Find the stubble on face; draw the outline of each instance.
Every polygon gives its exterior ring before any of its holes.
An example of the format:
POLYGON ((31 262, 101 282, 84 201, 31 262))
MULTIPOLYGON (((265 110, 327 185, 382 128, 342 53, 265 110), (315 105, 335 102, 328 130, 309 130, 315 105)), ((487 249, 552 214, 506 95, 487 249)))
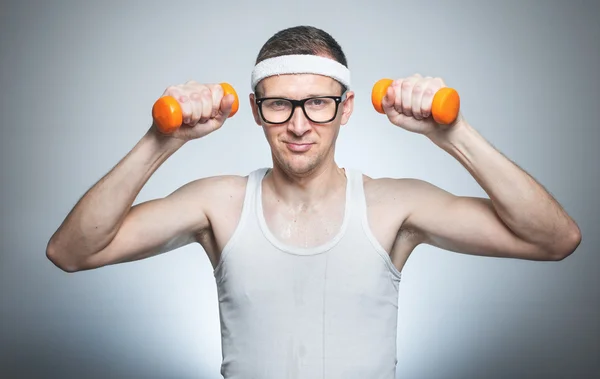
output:
MULTIPOLYGON (((292 118, 288 123, 281 125, 275 125, 263 124, 263 129, 268 142, 271 147, 273 161, 285 172, 294 176, 307 176, 314 172, 329 159, 333 160, 335 145, 340 126, 340 120, 339 116, 342 106, 338 110, 338 117, 333 121, 327 124, 315 124, 307 120, 301 109, 295 109, 292 118), (303 148, 287 144, 311 144, 307 151, 292 151, 296 149, 301 150, 303 148)), ((261 95, 267 97, 283 97, 293 99, 300 99, 312 96, 325 95, 340 95, 341 86, 334 80, 325 76, 304 74, 302 75, 283 75, 265 79, 261 84, 261 95)))

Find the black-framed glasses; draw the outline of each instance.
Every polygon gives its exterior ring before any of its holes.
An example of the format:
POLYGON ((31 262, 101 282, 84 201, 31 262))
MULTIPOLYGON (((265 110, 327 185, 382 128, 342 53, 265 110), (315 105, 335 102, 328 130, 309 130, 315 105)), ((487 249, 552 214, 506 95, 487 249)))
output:
POLYGON ((282 124, 288 122, 291 118, 296 107, 300 107, 307 119, 314 123, 329 123, 335 119, 339 106, 346 98, 346 91, 340 96, 321 96, 313 97, 297 100, 278 97, 268 97, 258 98, 255 100, 261 117, 266 123, 273 124, 282 124))

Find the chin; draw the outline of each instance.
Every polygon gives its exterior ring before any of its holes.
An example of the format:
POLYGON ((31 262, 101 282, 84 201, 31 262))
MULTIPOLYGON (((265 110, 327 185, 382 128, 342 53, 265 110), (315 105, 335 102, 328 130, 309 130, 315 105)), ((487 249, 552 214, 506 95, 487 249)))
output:
POLYGON ((313 157, 307 157, 302 156, 298 157, 280 157, 283 159, 278 159, 279 164, 283 170, 293 175, 304 175, 309 173, 313 171, 318 165, 318 160, 313 157))

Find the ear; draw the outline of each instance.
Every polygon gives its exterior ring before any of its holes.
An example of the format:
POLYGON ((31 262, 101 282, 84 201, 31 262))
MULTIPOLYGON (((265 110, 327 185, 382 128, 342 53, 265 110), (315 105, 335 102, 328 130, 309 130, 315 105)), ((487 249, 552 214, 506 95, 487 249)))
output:
POLYGON ((354 103, 354 92, 352 91, 348 91, 346 95, 346 99, 342 104, 342 111, 341 124, 344 125, 347 123, 353 111, 354 103))
POLYGON ((249 96, 250 105, 251 107, 254 118, 255 121, 257 125, 262 126, 260 117, 258 112, 258 108, 255 102, 255 94, 253 93, 252 92, 249 96))

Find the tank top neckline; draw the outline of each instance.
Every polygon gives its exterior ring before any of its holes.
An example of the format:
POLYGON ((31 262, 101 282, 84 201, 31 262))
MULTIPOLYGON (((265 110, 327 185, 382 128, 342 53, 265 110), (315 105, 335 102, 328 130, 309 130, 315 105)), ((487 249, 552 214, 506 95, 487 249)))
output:
POLYGON ((352 169, 344 168, 346 179, 344 216, 341 224, 337 232, 326 242, 316 246, 310 247, 302 247, 288 244, 282 241, 273 234, 267 224, 264 214, 262 195, 262 187, 263 180, 270 169, 266 167, 258 173, 255 183, 255 211, 259 226, 265 238, 274 246, 284 252, 297 255, 313 255, 325 253, 337 245, 345 234, 352 214, 351 209, 354 183, 353 178, 353 174, 352 169))

